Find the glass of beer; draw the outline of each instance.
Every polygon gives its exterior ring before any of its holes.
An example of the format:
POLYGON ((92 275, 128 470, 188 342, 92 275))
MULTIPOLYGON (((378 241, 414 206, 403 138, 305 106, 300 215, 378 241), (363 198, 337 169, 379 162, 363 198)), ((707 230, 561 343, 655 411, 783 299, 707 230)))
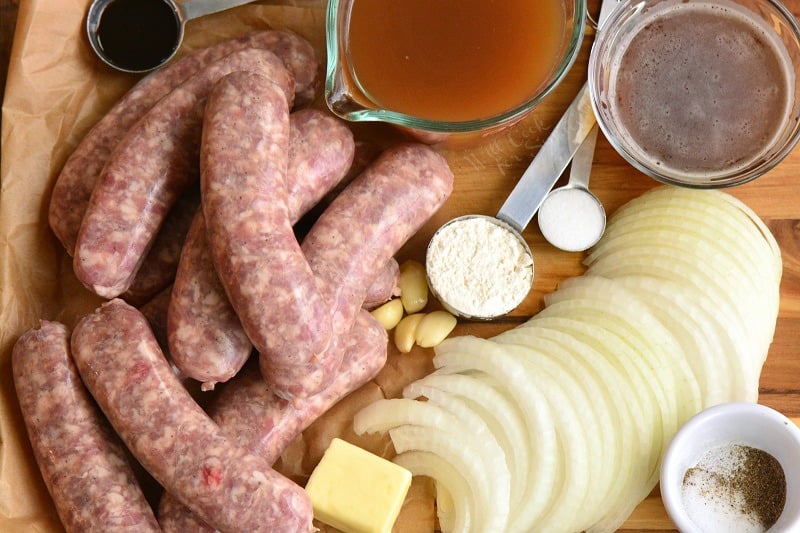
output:
POLYGON ((791 151, 800 137, 800 29, 793 15, 778 0, 624 0, 601 27, 592 49, 589 64, 589 85, 592 103, 601 130, 620 154, 637 169, 665 183, 698 188, 728 187, 752 180, 773 168, 791 151))

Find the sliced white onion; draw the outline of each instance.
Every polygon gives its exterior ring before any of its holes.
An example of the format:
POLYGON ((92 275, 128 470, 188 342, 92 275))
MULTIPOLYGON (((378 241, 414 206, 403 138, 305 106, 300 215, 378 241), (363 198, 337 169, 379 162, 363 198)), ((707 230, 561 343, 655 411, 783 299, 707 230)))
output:
POLYGON ((511 501, 512 509, 519 504, 527 482, 530 462, 527 441, 527 431, 523 417, 516 403, 502 392, 503 387, 495 388, 485 378, 461 374, 446 374, 434 373, 406 386, 403 393, 407 397, 421 396, 431 397, 430 389, 435 389, 447 394, 460 398, 483 419, 495 436, 498 442, 505 451, 506 459, 511 477, 511 501))
MULTIPOLYGON (((461 530, 456 530, 456 517, 455 504, 453 497, 445 486, 441 483, 433 479, 434 491, 438 524, 438 529, 445 533, 457 531, 468 531, 469 525, 463 521, 469 519, 469 506, 466 498, 460 501, 460 507, 466 510, 461 520, 461 530)), ((426 452, 405 452, 408 453, 428 453, 426 452)), ((424 475, 420 473, 411 475, 424 475)), ((448 462, 448 466, 452 467, 448 462)))
MULTIPOLYGON (((474 531, 503 531, 507 530, 508 506, 508 499, 501 501, 493 491, 497 488, 497 484, 489 475, 478 455, 463 434, 454 435, 433 427, 413 425, 401 425, 389 429, 389 434, 396 451, 400 454, 410 451, 418 451, 429 452, 450 463, 456 470, 460 472, 476 496, 476 504, 470 511, 471 523, 474 531)), ((414 402, 422 405, 427 402, 414 402)))
MULTIPOLYGON (((672 371, 661 356, 641 346, 641 341, 635 338, 631 339, 626 337, 630 325, 607 311, 604 306, 593 300, 579 299, 565 299, 561 301, 550 302, 535 318, 553 316, 570 317, 580 321, 601 325, 602 333, 594 332, 595 346, 598 351, 615 353, 621 364, 628 368, 632 383, 641 383, 649 389, 654 407, 653 413, 661 427, 660 435, 673 435, 678 424, 675 394, 676 388, 672 371)), ((654 455, 660 454, 661 436, 658 441, 654 441, 654 455)))
POLYGON ((462 371, 477 370, 492 377, 505 387, 510 397, 514 399, 524 417, 530 450, 529 480, 535 480, 527 485, 522 505, 518 511, 515 523, 511 524, 509 530, 520 531, 531 529, 549 508, 554 487, 559 487, 563 461, 562 454, 557 445, 554 417, 551 407, 541 391, 529 386, 526 367, 512 357, 500 355, 496 357, 474 356, 474 343, 490 352, 495 343, 470 336, 450 337, 435 348, 434 366, 438 368, 440 373, 457 373, 462 371))
POLYGON ((476 508, 474 491, 462 474, 448 461, 433 453, 422 451, 407 451, 394 457, 393 462, 407 469, 415 476, 427 476, 435 481, 437 501, 437 510, 442 531, 466 532, 470 530, 471 524, 470 508, 476 508))
MULTIPOLYGON (((478 413, 473 402, 469 403, 463 398, 427 385, 422 381, 417 381, 407 386, 403 392, 403 396, 409 399, 426 398, 429 403, 441 407, 461 420, 468 429, 471 438, 487 440, 485 454, 503 459, 507 465, 506 470, 509 474, 510 502, 510 516, 519 503, 524 493, 526 478, 520 474, 513 462, 513 451, 503 427, 496 423, 492 417, 485 418, 478 413)), ((445 378, 454 376, 439 376, 445 378)))
MULTIPOLYGON (((632 290, 618 278, 612 280, 589 275, 565 281, 558 289, 581 288, 586 292, 577 291, 582 295, 595 292, 600 298, 604 298, 609 291, 616 290, 621 286, 630 291, 630 295, 638 295, 632 305, 644 304, 650 313, 671 332, 681 349, 667 351, 680 359, 678 363, 682 366, 684 360, 698 383, 700 396, 704 403, 711 402, 711 406, 726 401, 731 397, 731 380, 725 377, 727 365, 724 357, 722 365, 710 356, 714 355, 708 345, 707 336, 697 328, 697 323, 688 318, 684 307, 678 305, 678 300, 672 296, 657 292, 648 292, 632 290)), ((697 406, 688 407, 694 412, 697 406)))
MULTIPOLYGON (((623 418, 632 428, 622 432, 620 438, 632 448, 627 458, 631 472, 627 480, 621 479, 620 495, 615 499, 606 502, 606 508, 600 516, 586 517, 590 521, 598 521, 604 528, 597 531, 615 531, 624 521, 630 512, 621 515, 618 510, 628 507, 632 501, 634 506, 648 495, 658 480, 658 466, 662 440, 661 413, 651 391, 652 384, 657 384, 657 376, 637 372, 638 360, 635 353, 611 333, 591 322, 558 316, 543 317, 539 314, 517 330, 524 331, 529 329, 549 329, 563 335, 563 339, 574 339, 575 343, 587 346, 600 358, 587 355, 597 362, 605 360, 612 371, 618 373, 623 383, 616 390, 616 398, 624 400, 628 411, 623 410, 621 417, 627 412, 631 413, 629 418, 623 418)), ((594 525, 587 530, 595 530, 594 525)), ((593 352, 582 352, 589 355, 593 352)))
POLYGON ((492 513, 478 512, 473 514, 476 524, 491 530, 504 527, 507 523, 509 510, 510 477, 503 453, 493 436, 485 427, 470 425, 442 408, 429 402, 422 402, 409 399, 388 399, 375 402, 357 413, 353 423, 354 431, 358 434, 389 431, 397 453, 410 450, 429 451, 437 454, 448 460, 458 458, 450 456, 448 450, 458 448, 462 457, 471 457, 473 462, 471 481, 478 483, 475 488, 478 495, 479 509, 492 509, 492 513), (417 441, 410 439, 398 443, 393 436, 417 434, 424 437, 417 441), (395 428, 419 427, 417 433, 395 433, 395 428), (463 435, 475 435, 474 439, 464 442, 463 435))
MULTIPOLYGON (((522 364, 521 371, 528 384, 528 393, 534 390, 540 390, 558 416, 555 420, 555 429, 562 458, 561 470, 563 477, 553 495, 552 501, 543 515, 537 522, 537 526, 546 531, 572 531, 574 522, 583 508, 590 484, 596 475, 589 465, 594 456, 593 444, 589 443, 585 429, 578 414, 575 397, 579 396, 580 387, 574 379, 529 347, 514 345, 500 347, 492 341, 471 338, 471 342, 461 346, 459 352, 444 355, 474 366, 477 360, 489 360, 508 359, 522 364), (567 391, 572 391, 573 397, 569 395, 567 391)), ((512 530, 521 530, 512 523, 512 530)))
MULTIPOLYGON (((470 435, 471 439, 475 441, 475 446, 480 449, 480 457, 487 466, 487 470, 496 478, 497 492, 493 497, 506 501, 511 501, 511 481, 510 470, 504 449, 500 446, 495 433, 491 431, 485 421, 459 398, 423 385, 416 388, 422 394, 410 394, 405 397, 410 400, 424 395, 428 402, 414 402, 424 404, 428 410, 432 406, 440 408, 456 417, 463 427, 461 433, 470 435)), ((415 387, 413 385, 406 388, 406 392, 413 391, 415 387)))
MULTIPOLYGON (((684 266, 692 275, 699 272, 714 280, 717 285, 724 288, 738 303, 738 308, 746 315, 745 322, 750 325, 757 346, 762 346, 770 341, 773 335, 774 317, 771 311, 764 309, 764 291, 769 289, 760 281, 763 277, 759 276, 755 268, 749 265, 739 257, 729 253, 728 248, 719 243, 697 237, 689 233, 659 229, 638 231, 605 241, 594 250, 588 260, 592 265, 634 262, 640 259, 645 261, 664 262, 678 258, 682 260, 674 263, 674 267, 684 266)), ((601 267, 596 266, 594 272, 601 267)))
POLYGON ((708 226, 720 226, 726 229, 729 234, 739 239, 747 240, 750 251, 758 251, 764 242, 769 249, 776 281, 780 279, 782 266, 780 249, 774 237, 760 218, 755 214, 751 208, 730 194, 718 190, 698 191, 675 187, 658 187, 623 205, 609 219, 606 231, 615 231, 616 227, 628 227, 632 221, 643 213, 654 213, 679 220, 685 216, 687 209, 699 214, 708 226))
POLYGON ((626 276, 614 279, 641 295, 643 299, 654 306, 670 309, 675 323, 671 328, 675 331, 685 331, 686 336, 692 336, 696 347, 690 350, 689 338, 680 337, 693 368, 697 365, 703 365, 702 372, 706 372, 706 389, 703 393, 703 407, 709 407, 717 403, 733 401, 757 401, 757 384, 745 377, 752 374, 750 367, 751 356, 746 353, 747 344, 739 329, 729 327, 728 312, 723 312, 705 294, 690 290, 673 281, 661 280, 645 276, 626 276))
MULTIPOLYGON (((650 209, 609 223, 603 242, 643 231, 659 229, 664 230, 676 230, 683 234, 691 234, 713 243, 717 243, 719 247, 730 251, 757 272, 757 280, 774 283, 775 269, 769 245, 756 231, 749 232, 734 224, 727 224, 728 214, 709 210, 700 210, 684 204, 661 208, 657 205, 650 209)), ((593 261, 593 249, 586 259, 587 264, 593 261)))
POLYGON ((635 257, 633 252, 618 255, 614 261, 608 259, 592 264, 588 270, 589 274, 612 278, 624 276, 647 276, 674 281, 692 291, 708 294, 720 309, 728 315, 729 327, 738 329, 744 333, 748 348, 747 352, 751 357, 751 371, 760 365, 760 354, 763 349, 765 332, 754 329, 751 319, 751 310, 742 308, 736 293, 725 283, 721 282, 714 274, 698 266, 695 261, 690 261, 679 255, 663 251, 635 257))
POLYGON ((762 237, 765 239, 772 253, 776 276, 776 281, 779 281, 782 273, 782 268, 781 251, 776 239, 764 222, 750 207, 740 200, 728 194, 717 192, 723 200, 744 214, 757 228, 762 237))
POLYGON ((670 331, 654 313, 653 307, 643 302, 617 281, 597 276, 586 275, 567 280, 560 284, 558 290, 546 297, 545 302, 556 302, 572 298, 594 300, 597 309, 604 309, 606 314, 612 314, 619 319, 618 325, 627 325, 626 339, 631 342, 642 341, 636 344, 640 350, 662 358, 674 374, 677 398, 678 425, 682 424, 701 409, 702 405, 698 380, 690 366, 686 355, 677 339, 674 331, 670 331))
MULTIPOLYGON (((630 471, 628 456, 623 460, 622 442, 617 438, 621 425, 618 420, 612 420, 614 405, 610 398, 610 391, 605 390, 588 370, 574 361, 572 354, 560 345, 542 337, 530 335, 531 328, 518 328, 491 339, 496 342, 517 346, 528 351, 526 357, 533 373, 545 372, 557 382, 575 405, 577 418, 587 437, 587 454, 589 491, 578 515, 583 520, 596 515, 601 504, 625 481, 624 476, 630 471)), ((572 525, 575 530, 579 531, 592 522, 579 522, 572 525)))

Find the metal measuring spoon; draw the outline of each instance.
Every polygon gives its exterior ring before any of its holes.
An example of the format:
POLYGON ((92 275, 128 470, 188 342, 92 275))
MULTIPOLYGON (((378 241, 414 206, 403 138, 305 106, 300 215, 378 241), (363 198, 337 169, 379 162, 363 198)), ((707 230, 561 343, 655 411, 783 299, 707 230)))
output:
POLYGON ((588 186, 598 127, 595 125, 572 159, 569 179, 567 185, 554 189, 548 193, 538 211, 538 222, 540 230, 547 241, 561 250, 574 252, 586 250, 598 242, 604 232, 606 221, 606 215, 603 205, 594 194, 589 191, 588 186))
MULTIPOLYGON (((543 145, 495 217, 483 215, 467 215, 453 219, 437 230, 429 244, 426 254, 426 265, 429 261, 442 232, 447 228, 452 231, 454 227, 478 217, 491 222, 521 245, 530 260, 519 264, 529 264, 530 274, 526 291, 520 291, 513 305, 506 309, 496 309, 487 314, 477 313, 470 309, 459 308, 448 301, 447 292, 442 290, 446 280, 437 277, 437 273, 427 269, 430 289, 443 305, 455 314, 469 318, 492 319, 511 311, 525 299, 533 281, 533 257, 529 247, 522 234, 549 192, 595 124, 595 117, 591 108, 587 85, 584 85, 543 145)), ((477 280, 463 279, 463 287, 468 288, 479 284, 477 280)))
POLYGON ((142 73, 150 71, 169 61, 177 52, 183 40, 185 25, 188 20, 247 4, 254 0, 186 0, 180 3, 174 0, 93 0, 89 7, 85 26, 90 46, 102 61, 113 68, 127 73, 142 73))

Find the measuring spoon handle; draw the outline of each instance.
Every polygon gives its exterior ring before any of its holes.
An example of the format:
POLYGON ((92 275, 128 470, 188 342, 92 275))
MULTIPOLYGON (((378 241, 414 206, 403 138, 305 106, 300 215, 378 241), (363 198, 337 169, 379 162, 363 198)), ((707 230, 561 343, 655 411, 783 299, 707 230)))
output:
POLYGON ((588 189, 596 142, 598 131, 598 127, 596 124, 591 128, 589 133, 572 158, 568 183, 573 186, 588 189))
POLYGON ((529 223, 545 198, 556 182, 595 123, 595 117, 591 107, 587 84, 584 84, 571 104, 530 164, 509 196, 498 212, 496 216, 521 233, 529 223))

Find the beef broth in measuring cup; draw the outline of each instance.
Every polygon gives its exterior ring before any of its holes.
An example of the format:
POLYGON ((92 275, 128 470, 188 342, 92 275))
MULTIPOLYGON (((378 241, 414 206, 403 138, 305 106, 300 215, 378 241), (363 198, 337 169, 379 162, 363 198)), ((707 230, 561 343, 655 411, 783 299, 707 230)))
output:
POLYGON ((753 179, 778 163, 797 142, 800 101, 797 85, 799 41, 796 21, 779 3, 765 0, 740 4, 732 0, 646 0, 633 5, 628 2, 611 17, 599 36, 590 61, 590 86, 599 124, 616 149, 635 166, 649 175, 666 182, 701 187, 732 185, 753 179))
POLYGON ((502 2, 479 0, 331 0, 328 4, 326 101, 333 112, 345 119, 356 121, 384 121, 418 132, 447 134, 495 131, 519 119, 532 109, 561 82, 580 51, 586 17, 586 0, 506 0, 502 2))
POLYGON ((507 0, 497 3, 480 0, 353 0, 348 31, 348 47, 353 73, 357 82, 376 103, 389 109, 424 118, 440 120, 469 120, 499 114, 523 102, 537 91, 557 68, 566 15, 561 0, 507 0))

